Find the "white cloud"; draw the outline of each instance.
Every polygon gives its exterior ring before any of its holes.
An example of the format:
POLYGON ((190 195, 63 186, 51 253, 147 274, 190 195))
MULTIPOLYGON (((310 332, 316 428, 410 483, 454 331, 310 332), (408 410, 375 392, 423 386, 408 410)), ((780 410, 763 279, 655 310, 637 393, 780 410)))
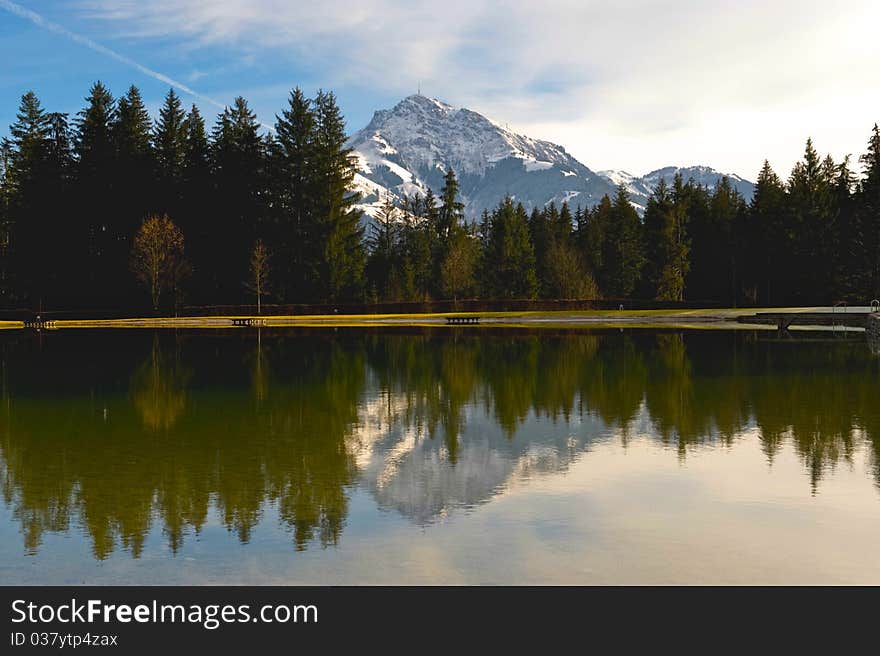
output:
POLYGON ((421 81, 423 92, 488 113, 533 136, 556 140, 591 167, 643 171, 666 164, 700 162, 753 177, 765 156, 784 174, 800 154, 806 137, 812 135, 820 149, 838 157, 862 151, 873 122, 880 119, 880 43, 874 33, 880 18, 880 4, 873 0, 839 3, 787 0, 743 0, 737 3, 693 0, 495 2, 450 0, 427 5, 409 0, 326 0, 318 4, 277 0, 150 0, 91 0, 83 6, 87 15, 110 22, 116 35, 131 38, 182 37, 186 48, 221 44, 237 57, 285 57, 318 70, 326 87, 371 87, 390 94, 410 94, 421 81))

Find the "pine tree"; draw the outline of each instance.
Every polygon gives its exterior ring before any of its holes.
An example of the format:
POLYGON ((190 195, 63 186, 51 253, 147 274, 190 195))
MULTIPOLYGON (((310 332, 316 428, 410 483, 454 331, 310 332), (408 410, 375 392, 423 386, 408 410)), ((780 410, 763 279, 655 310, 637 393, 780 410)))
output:
POLYGON ((598 294, 595 281, 583 255, 577 247, 572 229, 573 221, 569 205, 565 201, 558 211, 552 202, 545 210, 534 215, 535 233, 540 246, 537 261, 537 269, 541 292, 544 297, 555 299, 571 299, 596 298, 598 294))
POLYGON ((863 169, 863 176, 856 198, 856 212, 859 264, 867 273, 862 288, 864 293, 872 299, 880 299, 880 128, 875 124, 865 153, 861 158, 863 169))
POLYGON ((606 294, 609 286, 610 262, 606 260, 605 254, 608 249, 606 243, 612 218, 612 202, 606 194, 590 212, 585 211, 584 223, 579 229, 579 244, 588 269, 593 273, 601 293, 606 294))
POLYGON ((71 269, 80 265, 79 261, 71 261, 70 245, 77 242, 69 220, 69 212, 71 204, 72 179, 75 164, 73 156, 72 135, 66 114, 53 112, 48 114, 50 129, 44 181, 42 186, 45 202, 43 209, 45 233, 54 236, 51 240, 43 238, 41 263, 43 280, 43 305, 59 307, 69 305, 72 295, 69 281, 71 269))
POLYGON ((682 177, 679 173, 675 179, 673 193, 662 178, 648 202, 644 218, 646 261, 645 275, 649 293, 658 300, 683 301, 685 280, 690 267, 689 251, 690 245, 687 230, 688 210, 682 177))
POLYGON ((180 212, 184 172, 186 161, 186 115, 179 97, 172 88, 168 92, 160 109, 153 139, 155 154, 157 188, 160 210, 176 217, 180 212))
POLYGON ((739 298, 739 273, 737 269, 735 256, 741 227, 746 209, 745 201, 730 182, 729 178, 723 177, 712 194, 710 203, 711 221, 715 234, 712 248, 706 248, 707 253, 714 253, 712 266, 704 268, 704 272, 715 282, 715 291, 711 297, 730 305, 736 305, 739 298))
POLYGON ((446 248, 451 237, 460 225, 463 219, 464 206, 458 198, 460 190, 458 181, 453 170, 451 169, 446 172, 440 198, 440 205, 437 216, 438 236, 442 247, 446 248))
POLYGON ((778 305, 788 292, 786 278, 794 258, 792 247, 793 236, 788 230, 786 192, 783 184, 766 159, 756 181, 755 191, 749 209, 748 224, 744 241, 745 246, 740 253, 741 268, 746 276, 746 286, 755 290, 751 296, 756 303, 766 306, 778 305))
POLYGON ((28 92, 22 96, 15 123, 10 126, 11 142, 11 152, 10 199, 11 203, 10 264, 15 276, 16 296, 20 299, 29 298, 40 302, 47 291, 42 266, 42 248, 45 243, 48 228, 46 212, 49 190, 47 184, 51 129, 50 120, 34 92, 28 92))
MULTIPOLYGON (((125 95, 119 98, 112 128, 115 161, 112 202, 117 212, 113 224, 114 233, 108 241, 109 266, 117 270, 124 270, 129 256, 131 240, 144 219, 157 205, 155 178, 152 137, 152 121, 137 87, 131 86, 125 95)), ((125 278, 117 281, 128 296, 133 290, 127 286, 123 287, 125 278)))
POLYGON ((13 178, 12 173, 12 147, 9 139, 3 138, 0 142, 0 305, 7 306, 13 301, 12 275, 14 268, 11 258, 11 244, 13 220, 11 202, 13 178))
POLYGON ((403 218, 404 224, 401 239, 403 258, 404 284, 406 291, 407 300, 425 301, 430 298, 436 286, 436 279, 434 273, 433 257, 435 252, 436 230, 432 217, 436 215, 436 206, 433 195, 429 189, 424 199, 417 194, 404 205, 403 218))
POLYGON ((368 279, 379 300, 386 301, 401 300, 400 296, 402 291, 399 280, 395 279, 399 269, 398 257, 399 221, 398 210, 390 196, 386 196, 381 208, 371 223, 367 241, 367 245, 369 252, 366 268, 368 279))
POLYGON ((204 120, 196 105, 193 104, 184 121, 185 138, 179 218, 178 222, 184 234, 188 235, 189 249, 189 258, 193 263, 193 278, 191 282, 192 294, 196 302, 203 302, 210 298, 212 285, 210 245, 212 241, 212 232, 218 228, 213 221, 216 214, 211 166, 211 153, 204 120))
POLYGON ((530 234, 534 245, 536 264, 536 269, 539 285, 539 297, 546 298, 553 296, 553 291, 549 286, 549 264, 550 252, 554 239, 556 226, 559 214, 555 203, 551 202, 542 208, 535 207, 530 214, 529 219, 530 234))
POLYGON ((152 155, 152 122, 139 90, 136 86, 131 86, 125 95, 119 98, 117 105, 116 119, 113 125, 113 137, 116 150, 122 160, 149 160, 152 155))
POLYGON ((741 216, 745 209, 744 201, 727 178, 722 178, 712 191, 690 180, 681 189, 680 194, 687 206, 689 215, 688 222, 692 244, 692 253, 690 270, 686 280, 686 296, 693 301, 713 302, 733 305, 738 297, 735 290, 738 286, 735 264, 736 245, 735 241, 741 216))
POLYGON ((831 261, 828 269, 830 277, 829 284, 834 298, 848 298, 856 302, 862 300, 858 282, 864 274, 863 269, 854 267, 854 263, 858 260, 857 239, 857 224, 855 198, 853 192, 856 187, 857 179, 849 164, 849 156, 846 156, 833 173, 834 178, 831 191, 831 221, 829 226, 831 243, 831 261))
POLYGON ((118 243, 116 228, 117 216, 116 209, 107 199, 115 197, 116 160, 113 133, 116 111, 115 102, 109 90, 99 81, 92 86, 86 100, 87 106, 78 113, 75 123, 74 151, 77 157, 74 219, 80 224, 75 230, 81 241, 70 245, 72 250, 80 254, 76 259, 83 263, 69 273, 79 279, 75 284, 79 303, 98 305, 113 305, 123 302, 117 286, 121 278, 113 260, 114 248, 118 243))
POLYGON ((190 185, 207 177, 210 173, 210 155, 209 144, 204 120, 197 106, 193 104, 185 120, 184 128, 185 136, 183 177, 186 185, 190 185))
POLYGON ((268 184, 266 177, 267 142, 259 135, 259 123, 244 98, 239 97, 219 117, 212 134, 212 160, 215 179, 215 218, 212 236, 210 270, 215 274, 214 297, 221 302, 231 302, 241 298, 241 282, 247 275, 245 267, 249 245, 254 243, 264 226, 267 214, 268 184))
POLYGON ((512 200, 508 195, 489 218, 484 257, 484 266, 488 295, 492 298, 529 299, 536 298, 538 287, 534 252, 528 228, 528 218, 525 210, 521 204, 514 205, 512 200))
POLYGON ((553 227, 553 237, 555 241, 569 243, 573 238, 573 231, 574 221, 568 202, 563 202, 553 227))
POLYGON ((363 231, 360 225, 361 212, 354 208, 358 195, 349 191, 356 171, 352 150, 345 146, 347 140, 343 120, 334 95, 328 92, 319 91, 314 101, 316 118, 315 163, 316 178, 315 207, 320 227, 322 260, 320 264, 318 283, 325 296, 332 301, 359 299, 362 291, 365 256, 363 245, 363 231))
POLYGON ((315 163, 316 159, 316 123, 310 100, 305 97, 301 89, 297 88, 290 93, 287 107, 280 116, 276 116, 275 133, 271 155, 271 186, 273 201, 273 217, 271 233, 285 285, 282 295, 292 299, 307 297, 310 283, 317 279, 320 266, 320 244, 317 239, 320 226, 315 206, 317 190, 315 163))
POLYGON ((625 186, 620 185, 613 201, 604 242, 603 263, 606 279, 604 293, 615 298, 629 298, 640 282, 641 272, 645 262, 641 230, 642 226, 638 214, 630 202, 625 186))
POLYGON ((831 291, 828 287, 831 266, 832 244, 830 239, 833 166, 821 160, 810 138, 805 148, 804 160, 796 164, 792 171, 788 185, 788 203, 791 213, 791 233, 794 237, 794 259, 791 271, 795 281, 792 286, 793 300, 807 303, 807 298, 827 303, 832 302, 831 291))

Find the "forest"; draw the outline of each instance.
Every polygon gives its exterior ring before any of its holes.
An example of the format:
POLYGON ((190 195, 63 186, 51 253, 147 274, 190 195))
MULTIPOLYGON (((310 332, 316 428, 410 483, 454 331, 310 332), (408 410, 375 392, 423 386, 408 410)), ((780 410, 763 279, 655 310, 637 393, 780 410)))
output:
POLYGON ((786 180, 764 162, 752 199, 742 198, 726 178, 712 189, 679 177, 656 188, 642 217, 633 208, 623 186, 591 208, 552 204, 529 211, 509 197, 474 221, 466 219, 455 172, 448 170, 440 193, 384 201, 377 218, 364 220, 351 187, 356 170, 342 114, 333 92, 318 91, 313 99, 294 88, 272 127, 262 125, 241 96, 217 116, 210 130, 195 104, 187 110, 172 88, 154 121, 135 85, 118 98, 97 81, 76 116, 45 110, 34 92, 22 95, 16 119, 0 144, 0 308, 177 311, 187 306, 313 303, 390 303, 472 299, 632 299, 729 305, 832 304, 843 300, 860 305, 880 296, 880 131, 875 124, 859 162, 821 157, 811 141, 786 180))

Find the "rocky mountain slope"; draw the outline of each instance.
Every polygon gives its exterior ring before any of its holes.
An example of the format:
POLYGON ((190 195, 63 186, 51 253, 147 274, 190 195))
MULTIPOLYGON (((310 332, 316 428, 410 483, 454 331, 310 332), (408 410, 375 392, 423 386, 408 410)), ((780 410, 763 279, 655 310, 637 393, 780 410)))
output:
MULTIPOLYGON (((515 133, 504 126, 472 110, 454 107, 438 100, 412 94, 391 109, 377 111, 368 125, 351 136, 347 144, 354 149, 359 164, 354 186, 362 195, 360 207, 369 215, 374 215, 387 194, 399 200, 404 195, 423 194, 430 188, 439 195, 445 173, 451 167, 459 178, 466 215, 475 219, 484 209, 494 207, 508 194, 529 209, 566 201, 575 206, 593 206, 606 194, 613 194, 618 184, 625 184, 633 204, 641 213, 652 190, 662 177, 671 182, 676 172, 709 186, 714 186, 723 174, 704 166, 684 168, 668 167, 637 177, 622 171, 595 172, 571 156, 562 146, 515 133)), ((731 180, 748 199, 752 196, 753 184, 737 176, 730 175, 731 180)))

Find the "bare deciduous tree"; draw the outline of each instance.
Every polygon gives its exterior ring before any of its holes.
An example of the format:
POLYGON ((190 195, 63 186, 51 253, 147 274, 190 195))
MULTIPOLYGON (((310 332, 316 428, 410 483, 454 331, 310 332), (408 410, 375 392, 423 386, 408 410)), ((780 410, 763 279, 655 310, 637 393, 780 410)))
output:
POLYGON ((269 258, 269 253, 267 248, 262 240, 258 239, 255 244, 251 253, 250 266, 250 279, 245 285, 257 296, 257 308, 258 314, 261 314, 261 300, 268 290, 269 258))
POLYGON ((154 310, 158 310, 162 291, 166 289, 178 290, 181 274, 188 268, 184 256, 184 240, 182 232, 166 214, 164 217, 152 216, 145 219, 135 236, 131 258, 131 268, 138 280, 148 288, 154 310))

